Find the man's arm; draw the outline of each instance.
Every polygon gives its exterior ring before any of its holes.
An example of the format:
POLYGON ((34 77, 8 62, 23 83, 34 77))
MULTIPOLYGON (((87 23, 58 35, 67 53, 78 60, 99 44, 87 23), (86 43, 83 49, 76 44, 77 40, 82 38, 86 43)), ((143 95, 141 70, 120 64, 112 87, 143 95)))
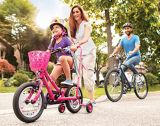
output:
POLYGON ((135 50, 130 51, 129 54, 131 55, 137 52, 137 50, 138 52, 140 48, 140 44, 137 44, 134 49, 135 50))
POLYGON ((113 53, 108 57, 112 57, 122 49, 120 48, 122 48, 120 44, 114 49, 113 53))

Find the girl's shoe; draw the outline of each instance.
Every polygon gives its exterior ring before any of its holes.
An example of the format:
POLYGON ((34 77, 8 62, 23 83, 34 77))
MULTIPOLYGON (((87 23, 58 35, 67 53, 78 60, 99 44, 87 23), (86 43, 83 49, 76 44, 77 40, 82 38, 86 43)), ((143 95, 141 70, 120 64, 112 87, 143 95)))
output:
POLYGON ((90 103, 95 107, 96 106, 96 102, 94 101, 89 101, 88 104, 90 103))
POLYGON ((67 85, 72 86, 73 85, 72 80, 66 80, 60 83, 63 85, 67 85))

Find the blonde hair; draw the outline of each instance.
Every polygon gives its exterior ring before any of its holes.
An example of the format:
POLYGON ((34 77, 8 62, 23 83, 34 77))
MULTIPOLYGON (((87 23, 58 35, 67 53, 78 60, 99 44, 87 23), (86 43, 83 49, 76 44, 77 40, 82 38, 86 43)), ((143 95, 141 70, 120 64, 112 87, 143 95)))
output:
POLYGON ((76 6, 73 6, 70 13, 69 22, 70 31, 71 37, 75 38, 76 33, 77 29, 76 21, 73 16, 73 9, 78 8, 78 9, 81 13, 82 22, 83 20, 88 21, 88 19, 84 12, 84 10, 82 9, 83 8, 78 5, 74 5, 76 6))

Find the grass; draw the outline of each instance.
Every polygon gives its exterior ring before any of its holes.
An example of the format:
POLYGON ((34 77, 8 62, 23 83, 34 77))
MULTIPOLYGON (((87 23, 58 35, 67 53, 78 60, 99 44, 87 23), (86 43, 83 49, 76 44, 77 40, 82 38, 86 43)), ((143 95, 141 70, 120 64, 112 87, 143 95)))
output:
POLYGON ((12 93, 16 91, 17 87, 7 87, 1 86, 0 89, 0 93, 12 93))
POLYGON ((149 91, 152 92, 156 91, 160 91, 160 84, 156 84, 158 85, 150 86, 149 87, 149 91))
MULTIPOLYGON (((105 91, 104 88, 97 88, 96 86, 95 91, 94 97, 97 98, 103 95, 105 95, 105 91)), ((88 98, 88 92, 83 88, 82 87, 83 97, 88 98)))
MULTIPOLYGON (((17 87, 6 87, 3 85, 3 81, 1 79, 0 82, 0 93, 14 93, 16 91, 17 87)), ((97 98, 103 95, 105 95, 105 93, 104 88, 97 88, 96 86, 95 91, 95 98, 97 98)), ((156 84, 158 85, 150 86, 149 87, 149 92, 160 91, 160 84, 156 84)), ((82 87, 83 97, 87 98, 88 94, 86 90, 83 88, 82 87)), ((44 90, 46 93, 45 89, 44 90)))

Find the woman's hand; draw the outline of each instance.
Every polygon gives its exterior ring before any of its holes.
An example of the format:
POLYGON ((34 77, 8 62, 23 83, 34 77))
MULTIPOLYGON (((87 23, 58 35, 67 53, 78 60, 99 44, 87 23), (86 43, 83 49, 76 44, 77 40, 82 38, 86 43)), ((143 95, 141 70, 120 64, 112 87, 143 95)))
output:
POLYGON ((74 53, 77 49, 77 45, 73 45, 70 47, 71 51, 74 51, 74 53))

